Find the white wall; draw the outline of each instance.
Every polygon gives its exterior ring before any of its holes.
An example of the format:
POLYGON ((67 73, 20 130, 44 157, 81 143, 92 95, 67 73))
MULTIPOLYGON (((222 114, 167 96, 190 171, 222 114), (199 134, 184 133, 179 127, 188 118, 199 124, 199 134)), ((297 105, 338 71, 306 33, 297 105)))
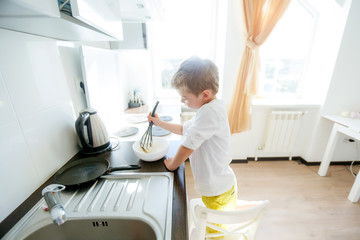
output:
MULTIPOLYGON (((266 100, 261 103, 254 104, 252 110, 252 130, 232 135, 232 153, 233 159, 244 159, 258 155, 260 157, 289 156, 289 153, 272 153, 256 152, 259 147, 263 144, 264 137, 266 129, 267 117, 271 110, 300 110, 308 113, 303 117, 302 130, 295 144, 295 150, 292 156, 302 156, 307 150, 307 142, 309 142, 315 127, 313 123, 319 118, 319 104, 302 104, 298 103, 290 104, 286 101, 272 103, 266 100)), ((236 79, 237 78, 243 50, 243 36, 244 26, 241 25, 241 6, 240 1, 229 1, 228 12, 228 18, 225 55, 224 72, 223 80, 224 84, 222 96, 228 107, 232 100, 236 79)))
MULTIPOLYGON (((324 122, 320 116, 322 105, 324 104, 327 88, 330 86, 329 94, 333 96, 328 97, 324 109, 331 109, 336 112, 332 106, 337 107, 342 99, 346 98, 347 105, 360 103, 359 98, 360 94, 354 95, 355 89, 359 89, 360 80, 354 83, 354 79, 359 78, 359 70, 347 72, 353 77, 345 81, 349 83, 349 91, 345 94, 346 90, 333 95, 330 92, 343 88, 342 84, 344 80, 340 80, 340 76, 344 76, 345 71, 350 69, 342 70, 344 66, 355 64, 359 61, 359 54, 356 50, 352 53, 354 57, 348 58, 345 46, 351 43, 342 42, 339 57, 342 64, 335 62, 338 54, 337 50, 340 45, 343 26, 337 24, 335 32, 333 23, 326 25, 322 19, 319 27, 326 28, 319 32, 315 40, 317 46, 312 63, 310 74, 307 76, 308 80, 305 85, 305 93, 302 98, 291 102, 287 99, 279 100, 272 102, 266 99, 254 101, 252 111, 252 130, 237 134, 233 134, 232 138, 233 156, 234 159, 244 159, 248 157, 254 157, 256 154, 256 149, 262 144, 265 132, 267 115, 272 110, 282 109, 291 110, 301 110, 307 112, 302 123, 300 133, 296 142, 293 156, 300 156, 309 161, 321 161, 322 155, 327 143, 331 128, 331 123, 324 122), (340 71, 339 76, 339 80, 334 80, 336 78, 336 71, 340 71), (324 50, 324 41, 330 45, 324 50), (334 78, 332 75, 334 64, 335 65, 334 78), (333 36, 334 32, 341 36, 333 36)), ((239 1, 229 1, 228 14, 228 18, 225 55, 224 74, 224 85, 222 95, 228 106, 230 105, 240 64, 243 47, 243 42, 241 32, 243 28, 240 24, 240 17, 239 12, 241 8, 239 1)), ((325 18, 335 18, 331 21, 341 22, 345 23, 349 7, 350 1, 344 1, 344 6, 337 6, 336 3, 332 3, 331 9, 327 7, 326 11, 320 11, 325 18), (328 14, 328 11, 333 11, 333 14, 328 14)), ((345 37, 352 39, 354 46, 356 41, 359 42, 358 29, 353 36, 347 28, 359 28, 359 16, 354 15, 360 11, 358 2, 351 7, 351 11, 349 19, 347 23, 345 37)), ((347 158, 345 153, 351 152, 353 156, 354 151, 346 151, 349 149, 343 149, 337 154, 344 157, 338 157, 344 161, 349 161, 353 157, 347 158)), ((260 153, 265 157, 279 156, 286 156, 286 154, 280 153, 260 153)), ((328 4, 327 1, 317 0, 315 5, 328 4)))
POLYGON ((332 78, 324 105, 323 110, 323 114, 339 114, 343 111, 360 111, 360 56, 360 1, 353 0, 352 3, 342 41, 332 78))
MULTIPOLYGON (((331 81, 321 114, 340 115, 342 111, 360 111, 360 46, 359 47, 360 39, 360 1, 353 0, 352 3, 344 32, 338 56, 333 73, 331 81)), ((359 154, 355 143, 349 143, 344 141, 345 135, 339 141, 335 150, 333 158, 333 161, 351 161, 359 158, 359 154)), ((317 137, 318 141, 322 141, 327 142, 333 123, 327 120, 322 119, 319 124, 317 137), (324 132, 327 134, 322 134, 324 132)), ((312 152, 318 152, 315 148, 312 152)))
POLYGON ((57 45, 54 40, 0 29, 0 144, 0 191, 3 195, 0 199, 0 222, 7 216, 78 151, 74 126, 75 117, 69 90, 57 45))
POLYGON ((80 111, 87 107, 86 102, 85 95, 83 91, 80 87, 80 82, 84 81, 82 70, 80 58, 80 49, 81 45, 84 45, 93 47, 106 49, 110 49, 109 42, 66 42, 58 41, 57 43, 62 63, 63 69, 69 88, 70 95, 72 100, 75 113, 77 117, 80 111))
POLYGON ((338 53, 346 21, 351 3, 351 0, 345 0, 339 5, 337 1, 319 0, 314 0, 310 3, 313 9, 317 14, 315 18, 317 19, 313 41, 313 45, 311 49, 311 53, 308 64, 305 79, 301 86, 302 90, 302 98, 310 101, 314 103, 323 104, 327 93, 328 87, 330 83, 338 53))
POLYGON ((264 137, 266 130, 267 120, 269 113, 273 110, 285 111, 290 110, 301 111, 305 112, 300 128, 300 130, 294 145, 294 150, 291 155, 293 156, 303 156, 309 146, 308 144, 315 130, 314 121, 319 118, 319 113, 320 109, 318 105, 288 105, 285 104, 281 105, 257 105, 252 108, 252 126, 251 130, 237 134, 232 134, 232 153, 233 159, 243 159, 255 157, 289 157, 290 155, 288 152, 268 152, 258 151, 258 148, 264 144, 264 137))
MULTIPOLYGON (((149 50, 144 49, 118 50, 111 50, 117 57, 116 61, 119 67, 118 76, 122 88, 121 91, 121 100, 124 104, 118 107, 123 111, 128 107, 128 103, 130 99, 129 96, 130 91, 136 90, 140 90, 142 100, 147 104, 152 102, 153 97, 153 93, 147 89, 152 89, 151 68, 149 50)), ((84 80, 80 58, 80 49, 81 45, 89 46, 101 49, 110 50, 109 42, 58 42, 59 49, 67 81, 70 88, 70 93, 73 103, 76 115, 84 108, 86 107, 85 95, 80 87, 80 82, 84 80)))
MULTIPOLYGON (((80 45, 86 45, 99 48, 110 49, 108 42, 63 42, 36 36, 0 29, 0 165, 0 192, 4 193, 0 201, 1 206, 7 206, 0 209, 0 222, 5 218, 41 185, 72 157, 78 152, 74 123, 80 111, 86 107, 85 95, 79 85, 83 78, 80 60, 80 45)), ((131 82, 127 84, 126 88, 138 88, 145 92, 148 82, 145 76, 139 83, 131 82)), ((126 79, 132 79, 132 73, 138 69, 143 76, 150 70, 135 68, 128 69, 126 79)), ((135 66, 136 61, 131 55, 124 53, 123 58, 118 62, 130 60, 135 66)), ((127 93, 130 89, 123 89, 124 101, 128 101, 127 93)), ((137 50, 143 58, 144 56, 143 50, 137 50)), ((144 94, 143 98, 147 99, 148 95, 144 94)), ((143 67, 147 64, 138 63, 143 67)))
POLYGON ((129 95, 130 91, 137 90, 141 93, 141 97, 143 101, 147 104, 151 105, 154 96, 152 91, 148 90, 153 88, 152 74, 151 57, 149 51, 146 49, 138 49, 136 50, 119 50, 117 51, 120 68, 120 79, 123 83, 123 91, 124 97, 123 99, 127 109, 128 100, 130 100, 129 95))
POLYGON ((226 104, 230 106, 231 100, 232 102, 233 93, 240 65, 243 49, 244 51, 244 43, 242 35, 243 27, 241 24, 241 17, 238 12, 241 12, 241 1, 231 0, 228 4, 228 13, 227 26, 225 48, 225 56, 223 70, 223 86, 221 95, 226 104))

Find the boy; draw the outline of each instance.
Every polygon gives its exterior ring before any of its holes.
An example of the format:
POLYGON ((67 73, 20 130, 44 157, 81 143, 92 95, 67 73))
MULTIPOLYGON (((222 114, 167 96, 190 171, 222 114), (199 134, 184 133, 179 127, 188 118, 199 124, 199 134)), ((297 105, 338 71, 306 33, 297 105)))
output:
POLYGON ((199 58, 194 56, 182 63, 179 69, 175 74, 171 83, 181 96, 181 102, 188 106, 189 108, 198 109, 195 117, 182 125, 162 121, 156 113, 154 118, 149 113, 148 122, 152 121, 155 125, 179 135, 184 135, 183 141, 174 157, 168 157, 164 162, 167 169, 171 171, 175 170, 189 157, 192 172, 194 177, 195 189, 198 193, 202 195, 202 200, 206 207, 217 210, 225 210, 235 208, 237 196, 236 189, 236 179, 232 170, 229 165, 231 161, 231 138, 229 125, 225 105, 223 101, 216 98, 219 86, 219 81, 218 70, 214 63, 209 60, 199 58))

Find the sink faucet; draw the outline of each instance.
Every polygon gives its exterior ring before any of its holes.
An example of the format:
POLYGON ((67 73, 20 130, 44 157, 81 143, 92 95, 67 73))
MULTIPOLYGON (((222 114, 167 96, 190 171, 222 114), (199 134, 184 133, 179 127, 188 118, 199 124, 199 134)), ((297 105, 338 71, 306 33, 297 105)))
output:
POLYGON ((65 185, 55 184, 51 184, 46 187, 42 190, 42 194, 48 206, 48 208, 50 212, 51 217, 54 223, 58 225, 58 226, 64 223, 66 220, 65 210, 60 196, 59 192, 65 189, 65 185))

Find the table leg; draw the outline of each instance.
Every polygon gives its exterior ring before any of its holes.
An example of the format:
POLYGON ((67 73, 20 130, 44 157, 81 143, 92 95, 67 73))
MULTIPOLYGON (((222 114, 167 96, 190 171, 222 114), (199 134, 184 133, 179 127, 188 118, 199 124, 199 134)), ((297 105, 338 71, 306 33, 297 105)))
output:
POLYGON ((360 197, 360 169, 357 175, 354 183, 348 196, 348 199, 352 202, 358 202, 358 201, 360 197))
POLYGON ((336 144, 340 134, 339 133, 338 128, 341 126, 335 123, 332 129, 332 131, 330 135, 330 137, 323 156, 318 173, 321 176, 326 176, 327 171, 332 157, 336 146, 336 144))

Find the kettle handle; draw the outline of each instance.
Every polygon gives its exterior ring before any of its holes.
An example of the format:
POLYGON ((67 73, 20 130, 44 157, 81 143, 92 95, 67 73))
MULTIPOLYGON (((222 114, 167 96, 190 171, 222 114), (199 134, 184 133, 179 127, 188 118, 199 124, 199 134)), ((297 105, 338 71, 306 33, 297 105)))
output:
MULTIPOLYGON (((90 115, 89 113, 85 112, 84 113, 80 113, 80 115, 78 119, 76 120, 75 124, 75 128, 78 135, 80 141, 84 150, 89 149, 93 149, 93 147, 89 144, 87 143, 85 139, 84 126, 87 120, 89 119, 90 115)), ((89 137, 90 139, 90 136, 89 137)))

